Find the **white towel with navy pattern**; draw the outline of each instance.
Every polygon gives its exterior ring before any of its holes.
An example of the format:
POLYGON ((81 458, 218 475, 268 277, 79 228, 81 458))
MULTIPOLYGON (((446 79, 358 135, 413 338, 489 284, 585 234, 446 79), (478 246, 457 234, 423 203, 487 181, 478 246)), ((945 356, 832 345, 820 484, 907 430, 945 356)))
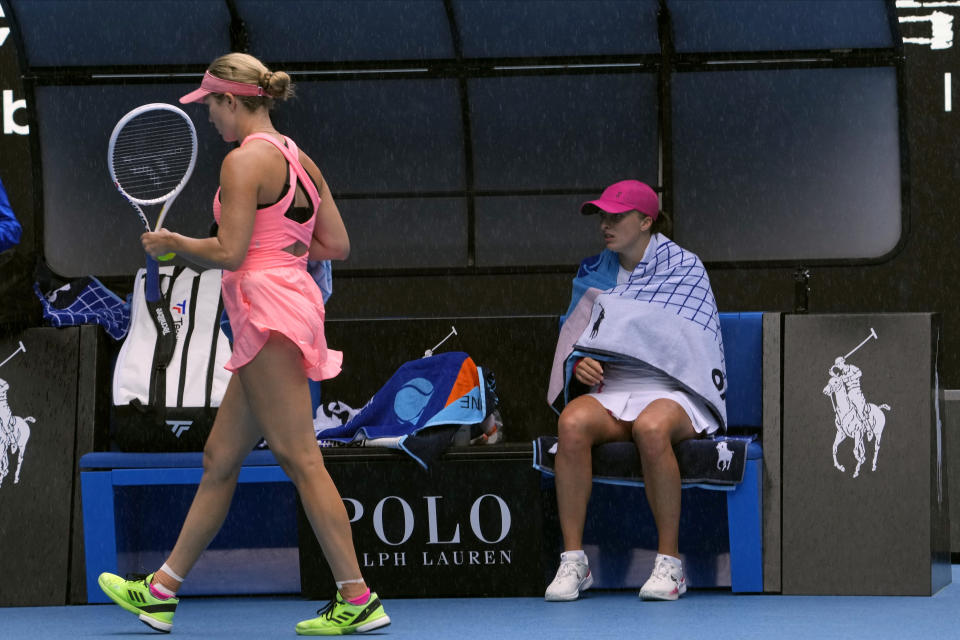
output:
POLYGON ((614 284, 595 297, 588 323, 576 341, 573 352, 566 360, 566 387, 572 378, 573 361, 579 356, 590 355, 600 360, 639 361, 658 369, 677 381, 683 388, 701 397, 718 419, 722 429, 726 429, 726 380, 725 363, 718 311, 705 268, 699 258, 661 234, 654 234, 641 261, 624 284, 614 284))
POLYGON ((86 324, 100 324, 113 340, 122 340, 127 333, 130 320, 130 305, 107 288, 94 276, 85 276, 46 294, 42 293, 38 283, 34 283, 34 291, 41 303, 44 319, 49 326, 58 327, 76 326, 86 324))

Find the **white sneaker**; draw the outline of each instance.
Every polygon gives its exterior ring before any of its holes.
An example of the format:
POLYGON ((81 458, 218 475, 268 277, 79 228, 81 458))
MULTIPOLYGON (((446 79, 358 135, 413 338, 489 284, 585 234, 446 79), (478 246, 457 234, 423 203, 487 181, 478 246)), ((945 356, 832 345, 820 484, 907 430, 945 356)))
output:
POLYGON ((561 556, 561 564, 554 579, 547 588, 545 594, 545 601, 571 601, 577 599, 581 591, 587 590, 593 583, 593 578, 587 563, 579 558, 570 556, 565 552, 561 556))
POLYGON ((650 577, 640 590, 639 595, 643 600, 675 600, 687 590, 681 561, 674 557, 661 554, 657 554, 654 568, 650 577))

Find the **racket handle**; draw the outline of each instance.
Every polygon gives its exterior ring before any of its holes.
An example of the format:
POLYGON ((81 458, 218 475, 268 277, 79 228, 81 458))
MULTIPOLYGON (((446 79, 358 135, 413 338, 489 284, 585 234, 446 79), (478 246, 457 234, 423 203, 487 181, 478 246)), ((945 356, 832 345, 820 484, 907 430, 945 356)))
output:
POLYGON ((157 260, 147 254, 145 282, 145 299, 149 302, 153 303, 160 300, 159 273, 159 266, 157 260))

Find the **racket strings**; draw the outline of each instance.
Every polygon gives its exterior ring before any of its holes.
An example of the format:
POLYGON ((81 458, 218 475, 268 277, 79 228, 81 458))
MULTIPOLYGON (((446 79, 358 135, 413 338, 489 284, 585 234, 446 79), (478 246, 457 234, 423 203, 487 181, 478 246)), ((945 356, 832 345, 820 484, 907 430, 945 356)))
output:
POLYGON ((193 136, 189 124, 176 114, 168 112, 143 113, 127 122, 117 135, 113 150, 113 166, 117 182, 121 189, 132 197, 143 200, 159 199, 173 192, 188 173, 194 155, 193 136))

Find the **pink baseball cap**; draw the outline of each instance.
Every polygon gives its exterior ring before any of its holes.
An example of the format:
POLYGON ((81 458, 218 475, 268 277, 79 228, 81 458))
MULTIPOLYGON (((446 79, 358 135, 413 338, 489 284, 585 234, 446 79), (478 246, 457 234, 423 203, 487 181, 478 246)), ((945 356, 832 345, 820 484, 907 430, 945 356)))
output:
POLYGON ((583 203, 580 210, 582 214, 587 215, 596 213, 600 210, 610 213, 617 214, 635 210, 655 220, 659 214, 659 200, 655 191, 646 184, 636 180, 625 180, 613 184, 606 188, 599 199, 583 203))
POLYGON ((219 94, 230 93, 237 96, 264 96, 269 97, 262 87, 252 84, 225 80, 217 77, 206 71, 203 77, 200 88, 189 93, 180 98, 179 102, 183 104, 197 102, 202 102, 205 97, 210 94, 219 94))

